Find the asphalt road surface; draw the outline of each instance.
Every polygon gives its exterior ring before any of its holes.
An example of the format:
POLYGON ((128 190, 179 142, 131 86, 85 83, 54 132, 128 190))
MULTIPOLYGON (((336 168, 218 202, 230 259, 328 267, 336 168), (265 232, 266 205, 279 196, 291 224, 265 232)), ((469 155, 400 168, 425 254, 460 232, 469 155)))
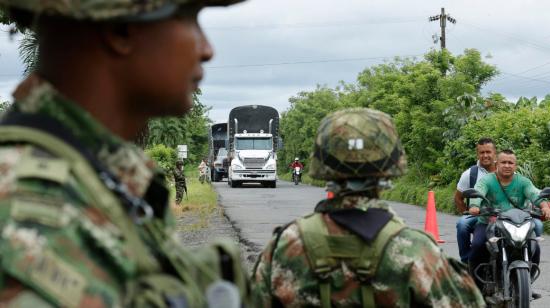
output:
MULTIPOLYGON (((219 196, 219 201, 224 210, 226 216, 237 231, 242 242, 246 243, 252 250, 260 251, 270 239, 274 228, 287 223, 312 211, 318 201, 326 197, 326 192, 321 188, 301 184, 297 186, 290 182, 278 181, 277 188, 263 188, 259 185, 253 184, 246 184, 239 188, 230 188, 226 182, 217 182, 213 184, 219 196)), ((550 239, 542 242, 541 267, 542 273, 533 288, 542 294, 542 298, 531 303, 533 307, 550 307, 550 255, 550 239)), ((455 225, 458 217, 441 213, 437 214, 440 236, 446 243, 440 244, 444 251, 449 255, 459 259, 456 241, 456 232, 455 225)), ((410 227, 423 229, 424 225, 425 211, 422 207, 394 202, 389 202, 398 215, 403 218, 410 227)))

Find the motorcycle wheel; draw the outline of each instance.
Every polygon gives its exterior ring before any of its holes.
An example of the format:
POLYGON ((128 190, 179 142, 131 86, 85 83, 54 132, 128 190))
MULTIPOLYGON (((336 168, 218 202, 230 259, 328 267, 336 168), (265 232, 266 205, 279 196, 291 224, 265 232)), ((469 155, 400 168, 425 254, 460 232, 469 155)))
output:
POLYGON ((530 306, 530 276, 527 268, 518 268, 513 270, 510 278, 510 288, 512 300, 508 305, 508 307, 517 307, 522 308, 530 306))
POLYGON ((295 185, 298 185, 299 181, 299 177, 298 176, 294 176, 294 181, 295 185))

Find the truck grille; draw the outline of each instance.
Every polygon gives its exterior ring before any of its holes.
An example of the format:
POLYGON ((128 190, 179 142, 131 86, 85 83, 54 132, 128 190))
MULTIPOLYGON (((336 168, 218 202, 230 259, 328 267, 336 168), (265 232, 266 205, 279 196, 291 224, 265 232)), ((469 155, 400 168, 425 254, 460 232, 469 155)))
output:
POLYGON ((260 169, 264 167, 265 161, 263 158, 244 158, 243 162, 246 169, 260 169))

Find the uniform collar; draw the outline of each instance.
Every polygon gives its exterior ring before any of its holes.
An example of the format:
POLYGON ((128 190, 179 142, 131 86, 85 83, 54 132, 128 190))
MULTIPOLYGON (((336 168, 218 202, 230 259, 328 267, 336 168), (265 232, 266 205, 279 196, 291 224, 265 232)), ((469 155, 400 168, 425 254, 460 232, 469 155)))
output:
POLYGON ((126 184, 131 193, 142 198, 154 176, 160 173, 153 161, 149 158, 135 145, 125 141, 115 135, 95 119, 85 110, 62 95, 49 83, 35 74, 32 74, 19 85, 14 93, 14 107, 16 111, 24 113, 31 113, 43 115, 53 118, 62 124, 94 154, 122 183, 126 184))

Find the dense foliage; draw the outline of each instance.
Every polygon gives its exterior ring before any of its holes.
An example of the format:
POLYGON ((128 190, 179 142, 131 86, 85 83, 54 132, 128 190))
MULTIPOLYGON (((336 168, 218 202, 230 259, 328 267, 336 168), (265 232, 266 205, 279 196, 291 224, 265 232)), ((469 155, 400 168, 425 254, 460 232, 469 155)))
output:
POLYGON ((154 119, 149 122, 148 126, 148 130, 142 138, 144 148, 150 148, 161 144, 166 146, 175 150, 177 146, 184 144, 188 146, 188 157, 186 162, 193 163, 197 163, 208 154, 208 131, 211 123, 206 114, 209 108, 203 105, 199 100, 200 91, 193 96, 194 105, 189 113, 180 117, 171 117, 154 119))
POLYGON ((157 144, 145 150, 146 154, 148 154, 152 159, 156 161, 158 165, 166 171, 172 170, 175 166, 175 162, 177 158, 177 154, 175 149, 162 144, 157 144))

